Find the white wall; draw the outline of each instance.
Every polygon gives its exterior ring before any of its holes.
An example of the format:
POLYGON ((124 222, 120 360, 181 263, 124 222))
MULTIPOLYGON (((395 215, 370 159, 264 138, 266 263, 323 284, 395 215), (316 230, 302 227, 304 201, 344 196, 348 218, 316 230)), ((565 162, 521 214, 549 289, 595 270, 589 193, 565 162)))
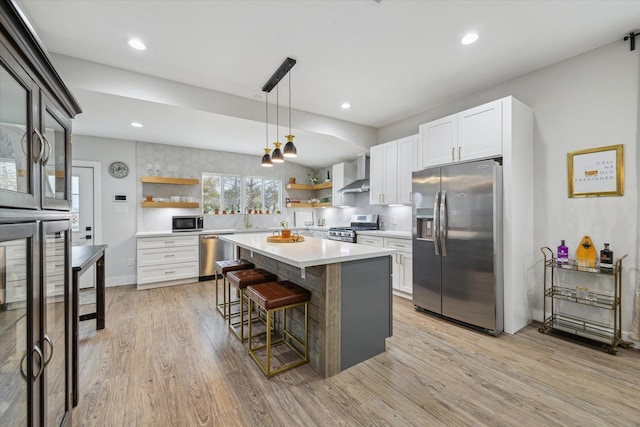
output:
POLYGON ((534 248, 540 259, 532 266, 535 283, 529 290, 529 304, 532 319, 542 320, 542 256, 538 249, 543 246, 556 247, 563 238, 574 252, 583 234, 590 234, 599 251, 605 242, 609 242, 616 257, 629 254, 623 265, 622 318, 623 339, 629 335, 632 325, 638 276, 640 238, 638 180, 638 145, 640 56, 638 50, 630 53, 628 43, 617 42, 564 61, 474 94, 441 107, 406 119, 380 129, 378 140, 384 142, 416 133, 417 125, 511 94, 534 109, 534 201, 535 205, 534 248), (624 197, 586 198, 568 198, 567 181, 567 152, 614 144, 624 144, 625 192, 624 197))
POLYGON ((74 134, 72 140, 72 161, 79 160, 95 161, 102 163, 102 187, 96 196, 101 198, 102 206, 102 224, 96 224, 95 227, 102 227, 102 244, 107 244, 106 257, 106 286, 132 284, 136 282, 136 267, 128 265, 128 259, 135 259, 136 253, 135 236, 136 230, 136 161, 135 142, 78 135, 74 134), (120 179, 112 177, 108 172, 109 165, 115 161, 123 161, 129 166, 130 172, 127 177, 120 179), (129 200, 125 203, 112 201, 115 193, 127 195, 129 200), (126 206, 128 213, 116 213, 115 206, 126 206))

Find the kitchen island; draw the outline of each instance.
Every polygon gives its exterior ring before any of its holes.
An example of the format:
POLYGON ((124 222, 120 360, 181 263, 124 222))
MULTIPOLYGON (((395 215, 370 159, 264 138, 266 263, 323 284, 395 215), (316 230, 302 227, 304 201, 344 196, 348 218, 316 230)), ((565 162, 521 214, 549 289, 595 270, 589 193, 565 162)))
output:
POLYGON ((289 280, 311 291, 309 319, 310 362, 322 376, 329 377, 358 363, 385 351, 386 347, 386 338, 392 336, 392 315, 391 278, 393 249, 367 246, 304 236, 304 241, 292 243, 267 243, 270 233, 221 235, 220 239, 236 244, 239 257, 249 260, 259 267, 275 273, 279 280, 289 280))

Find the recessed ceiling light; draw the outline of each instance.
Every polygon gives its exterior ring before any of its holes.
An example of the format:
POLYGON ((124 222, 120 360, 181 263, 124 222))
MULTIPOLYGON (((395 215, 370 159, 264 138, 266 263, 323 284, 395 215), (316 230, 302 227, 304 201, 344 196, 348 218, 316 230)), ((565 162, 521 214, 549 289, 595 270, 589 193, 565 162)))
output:
POLYGON ((141 128, 143 127, 143 124, 138 122, 131 122, 130 124, 132 127, 141 128))
POLYGON ((132 48, 139 50, 145 50, 146 48, 146 46, 141 40, 137 39, 130 39, 129 38, 128 43, 132 48))
POLYGON ((473 43, 477 41, 479 36, 475 33, 468 33, 462 38, 461 43, 465 45, 468 45, 473 43))
POLYGON ((347 102, 345 102, 341 104, 341 108, 343 109, 347 109, 351 108, 351 104, 347 102))

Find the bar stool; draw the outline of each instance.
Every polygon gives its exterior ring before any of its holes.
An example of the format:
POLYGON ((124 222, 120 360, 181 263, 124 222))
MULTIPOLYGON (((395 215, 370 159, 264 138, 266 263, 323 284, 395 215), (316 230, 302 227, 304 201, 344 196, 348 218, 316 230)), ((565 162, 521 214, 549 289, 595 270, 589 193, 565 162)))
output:
POLYGON ((246 292, 249 304, 249 353, 261 369, 267 378, 307 363, 309 359, 308 330, 308 304, 310 297, 310 292, 306 289, 289 281, 280 281, 256 285, 248 286, 246 292), (253 313, 254 304, 266 312, 266 344, 254 347, 252 342, 254 337, 252 333, 253 313), (304 305, 304 341, 294 335, 291 330, 287 329, 287 310, 304 305), (277 369, 272 369, 272 349, 281 344, 286 344, 300 359, 281 365, 277 369), (282 327, 282 333, 281 337, 272 342, 271 329, 272 316, 281 311, 283 312, 282 327), (257 352, 266 349, 266 363, 262 362, 257 352), (293 345, 293 342, 304 349, 301 351, 293 345))
POLYGON ((238 289, 240 296, 240 322, 232 323, 232 317, 234 317, 230 307, 228 318, 229 329, 243 342, 247 339, 244 335, 244 326, 246 322, 244 315, 245 311, 244 309, 247 304, 245 293, 247 286, 276 281, 278 276, 270 272, 260 268, 256 269, 249 269, 233 271, 226 274, 227 290, 230 300, 231 291, 231 287, 234 286, 238 289), (239 331, 235 328, 239 325, 239 331))
POLYGON ((227 302, 227 295, 225 286, 227 273, 234 271, 249 269, 253 269, 255 265, 247 260, 241 259, 234 260, 216 261, 214 266, 215 274, 215 301, 216 307, 226 320, 227 316, 227 307, 230 310, 231 301, 227 302), (218 277, 220 273, 223 277, 223 303, 219 304, 218 277))

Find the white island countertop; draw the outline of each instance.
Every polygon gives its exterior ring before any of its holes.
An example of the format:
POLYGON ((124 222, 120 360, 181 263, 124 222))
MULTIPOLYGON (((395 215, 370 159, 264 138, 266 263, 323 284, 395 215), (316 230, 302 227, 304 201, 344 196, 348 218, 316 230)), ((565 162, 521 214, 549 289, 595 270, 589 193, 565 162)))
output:
POLYGON ((394 249, 355 244, 304 236, 304 241, 292 243, 273 243, 267 242, 267 237, 271 236, 271 233, 244 233, 231 235, 220 235, 219 239, 230 242, 238 246, 255 252, 268 257, 299 268, 345 262, 393 255, 397 251, 394 249))

